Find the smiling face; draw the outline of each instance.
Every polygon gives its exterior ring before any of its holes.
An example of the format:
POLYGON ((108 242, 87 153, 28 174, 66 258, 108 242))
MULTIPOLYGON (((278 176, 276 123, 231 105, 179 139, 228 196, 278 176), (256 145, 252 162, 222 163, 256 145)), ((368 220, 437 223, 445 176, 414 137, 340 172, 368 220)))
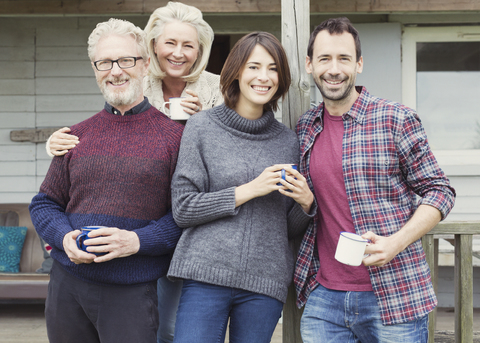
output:
POLYGON ((363 61, 362 57, 356 62, 356 56, 355 43, 352 35, 346 32, 339 34, 330 35, 328 31, 324 30, 319 32, 315 40, 312 60, 307 56, 306 63, 306 69, 308 73, 311 73, 317 86, 323 97, 325 104, 334 105, 342 105, 351 106, 358 96, 355 88, 356 74, 362 72, 363 68, 363 61))
POLYGON ((166 77, 177 78, 188 75, 198 57, 199 51, 199 44, 197 31, 192 25, 176 21, 165 25, 162 33, 155 41, 154 50, 158 60, 161 70, 166 73, 166 77))
MULTIPOLYGON (((138 59, 134 67, 126 69, 121 69, 116 62, 111 70, 103 71, 98 71, 92 63, 98 85, 106 101, 111 105, 115 107, 123 113, 137 105, 143 101, 143 94, 142 81, 147 72, 148 61, 138 59)), ((102 60, 106 59, 113 60, 123 57, 139 57, 136 40, 131 36, 126 36, 110 35, 100 39, 96 46, 94 61, 102 60)))
POLYGON ((277 91, 278 87, 278 75, 276 65, 273 58, 262 45, 256 45, 240 72, 238 79, 240 91, 239 98, 235 109, 237 113, 249 119, 258 118, 263 114, 263 106, 270 101, 277 91))

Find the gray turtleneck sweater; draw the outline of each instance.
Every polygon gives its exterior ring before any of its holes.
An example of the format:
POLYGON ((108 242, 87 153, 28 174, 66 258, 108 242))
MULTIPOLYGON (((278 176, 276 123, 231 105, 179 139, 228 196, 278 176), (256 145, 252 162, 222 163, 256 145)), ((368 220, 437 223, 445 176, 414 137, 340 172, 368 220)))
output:
POLYGON ((189 279, 217 285, 241 289, 270 296, 282 302, 286 301, 288 287, 292 279, 294 263, 288 240, 304 233, 313 214, 306 214, 298 203, 276 191, 265 196, 253 199, 235 208, 235 188, 251 181, 261 174, 265 168, 275 164, 297 164, 299 160, 299 145, 295 133, 276 120, 272 112, 265 112, 259 120, 247 120, 223 104, 192 116, 188 121, 183 134, 176 170, 172 182, 172 198, 174 219, 180 227, 185 228, 175 251, 168 274, 170 278, 189 279))

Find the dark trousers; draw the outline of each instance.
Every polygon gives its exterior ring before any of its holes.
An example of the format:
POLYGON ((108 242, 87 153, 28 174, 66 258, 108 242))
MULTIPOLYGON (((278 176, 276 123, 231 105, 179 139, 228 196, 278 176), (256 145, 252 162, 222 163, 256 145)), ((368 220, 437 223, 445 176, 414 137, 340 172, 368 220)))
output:
POLYGON ((155 343, 158 324, 157 295, 156 291, 157 281, 145 285, 123 286, 104 286, 85 282, 73 276, 67 272, 55 260, 51 272, 45 311, 48 336, 50 343, 117 343, 128 342, 155 343))

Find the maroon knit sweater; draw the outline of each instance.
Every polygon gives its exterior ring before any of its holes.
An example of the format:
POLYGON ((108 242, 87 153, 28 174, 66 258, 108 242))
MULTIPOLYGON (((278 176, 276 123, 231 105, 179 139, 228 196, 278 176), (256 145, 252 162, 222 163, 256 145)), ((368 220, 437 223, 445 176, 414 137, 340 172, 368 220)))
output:
POLYGON ((85 281, 103 284, 135 284, 153 281, 165 275, 168 269, 171 254, 181 234, 169 211, 171 205, 170 182, 175 169, 183 126, 172 121, 153 107, 134 115, 124 116, 116 115, 103 110, 87 120, 71 127, 71 133, 79 137, 80 143, 64 156, 54 158, 38 195, 33 198, 30 208, 32 220, 39 235, 53 247, 51 255, 69 272, 85 281), (108 262, 77 265, 71 262, 63 250, 63 237, 70 231, 87 225, 100 225, 135 231, 140 239, 140 249, 137 254, 124 258, 118 258, 108 262))

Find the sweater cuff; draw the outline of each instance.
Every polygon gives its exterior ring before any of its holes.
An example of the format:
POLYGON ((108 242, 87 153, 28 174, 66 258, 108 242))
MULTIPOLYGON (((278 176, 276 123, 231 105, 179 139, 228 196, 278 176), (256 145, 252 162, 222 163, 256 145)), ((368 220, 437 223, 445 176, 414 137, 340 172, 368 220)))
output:
POLYGON ((318 206, 315 199, 311 206, 309 213, 306 213, 301 206, 301 205, 295 202, 295 204, 289 212, 288 217, 289 239, 293 238, 304 233, 310 222, 316 215, 318 206))
POLYGON ((140 247, 137 254, 144 255, 156 256, 168 254, 173 252, 178 241, 183 231, 182 229, 178 227, 173 219, 172 212, 170 211, 157 221, 153 221, 145 227, 133 231, 138 235, 140 243, 140 247))

